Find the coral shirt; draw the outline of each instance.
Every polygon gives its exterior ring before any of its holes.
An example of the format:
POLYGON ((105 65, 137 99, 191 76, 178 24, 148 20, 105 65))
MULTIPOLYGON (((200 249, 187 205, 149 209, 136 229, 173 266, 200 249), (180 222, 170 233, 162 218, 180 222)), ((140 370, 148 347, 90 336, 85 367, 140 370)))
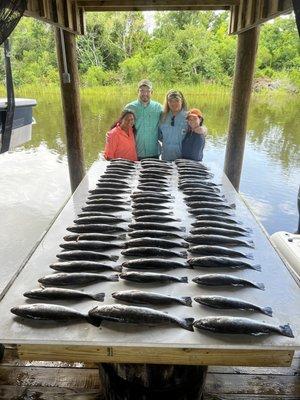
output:
POLYGON ((130 128, 128 133, 122 130, 119 124, 109 132, 104 152, 105 159, 110 159, 121 158, 130 160, 137 161, 137 156, 135 139, 134 134, 132 128, 130 128))

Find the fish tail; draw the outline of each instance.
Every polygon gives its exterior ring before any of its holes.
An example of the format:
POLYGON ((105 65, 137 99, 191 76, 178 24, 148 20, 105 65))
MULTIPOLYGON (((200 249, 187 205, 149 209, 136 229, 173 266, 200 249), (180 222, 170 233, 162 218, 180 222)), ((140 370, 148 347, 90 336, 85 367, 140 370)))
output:
POLYGON ((119 257, 114 255, 113 255, 109 257, 111 258, 110 259, 113 261, 117 261, 119 257))
POLYGON ((288 337, 293 338, 294 338, 294 335, 291 329, 289 324, 285 324, 287 325, 279 326, 279 327, 281 334, 288 337))
POLYGON ((265 285, 262 283, 255 283, 254 286, 259 289, 264 291, 265 289, 265 285))
POLYGON ((114 271, 121 272, 122 270, 122 265, 115 265, 117 266, 112 266, 112 268, 114 271))
POLYGON ((273 311, 271 307, 262 307, 261 310, 264 314, 272 317, 273 311))
POLYGON ((102 323, 102 319, 92 316, 93 315, 88 314, 85 318, 87 322, 93 325, 94 326, 99 327, 101 324, 102 323))
POLYGON ((248 247, 252 248, 256 247, 254 245, 254 242, 251 240, 248 241, 244 243, 246 243, 248 247))
POLYGON ((188 248, 189 246, 190 245, 186 242, 181 242, 180 245, 181 246, 185 248, 188 248))
POLYGON ((180 251, 179 253, 183 258, 187 258, 187 252, 185 251, 180 251))
POLYGON ((188 277, 181 277, 180 280, 180 282, 184 283, 188 283, 188 277))
POLYGON ((252 253, 248 253, 244 255, 246 256, 245 257, 249 259, 254 259, 254 257, 252 253))
POLYGON ((193 332, 194 330, 193 326, 194 320, 194 318, 182 318, 184 319, 179 319, 178 322, 181 327, 185 329, 193 332))
POLYGON ((251 268, 257 271, 261 271, 261 267, 260 264, 253 264, 255 265, 251 265, 251 268))
POLYGON ((187 306, 192 306, 192 301, 191 297, 187 296, 183 296, 182 298, 181 296, 181 303, 187 306))
POLYGON ((105 297, 105 293, 98 293, 90 296, 92 297, 92 298, 97 301, 102 302, 103 302, 105 297))
POLYGON ((126 239, 126 234, 121 234, 117 236, 117 239, 123 240, 126 239))
POLYGON ((109 281, 119 281, 119 275, 117 274, 113 275, 109 275, 111 276, 107 277, 109 281))
POLYGON ((233 209, 234 208, 236 208, 236 204, 235 203, 231 203, 230 205, 229 203, 229 207, 233 209))
POLYGON ((179 230, 185 232, 186 230, 186 228, 184 227, 179 227, 179 230))

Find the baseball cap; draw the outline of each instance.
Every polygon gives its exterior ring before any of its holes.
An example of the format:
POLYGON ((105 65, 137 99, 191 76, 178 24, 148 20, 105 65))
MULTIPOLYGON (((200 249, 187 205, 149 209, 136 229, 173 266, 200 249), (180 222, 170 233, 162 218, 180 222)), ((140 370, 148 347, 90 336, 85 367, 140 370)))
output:
POLYGON ((145 86, 149 88, 151 91, 153 87, 151 81, 147 80, 148 79, 144 79, 142 80, 138 83, 138 89, 143 86, 145 86))
POLYGON ((195 108, 191 108, 193 109, 190 109, 187 113, 186 119, 187 118, 190 116, 196 116, 200 118, 203 118, 203 114, 202 113, 199 109, 195 108))
POLYGON ((170 100, 170 99, 183 100, 183 97, 181 92, 174 90, 170 90, 167 94, 167 99, 170 100))

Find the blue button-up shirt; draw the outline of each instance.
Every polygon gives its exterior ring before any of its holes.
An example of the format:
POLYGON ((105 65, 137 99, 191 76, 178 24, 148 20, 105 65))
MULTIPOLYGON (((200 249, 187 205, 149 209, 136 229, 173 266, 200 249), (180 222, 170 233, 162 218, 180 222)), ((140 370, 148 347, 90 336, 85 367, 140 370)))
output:
POLYGON ((181 158, 182 148, 182 142, 186 134, 187 130, 186 111, 182 109, 174 118, 171 112, 168 113, 166 117, 161 123, 159 127, 159 139, 162 143, 162 160, 173 161, 177 159, 177 158, 181 158), (173 127, 171 124, 173 117, 174 119, 173 127))
POLYGON ((139 159, 140 158, 158 156, 160 153, 158 139, 158 127, 162 111, 162 107, 160 103, 151 100, 146 106, 140 100, 136 100, 126 105, 124 109, 130 110, 135 113, 136 140, 137 154, 139 159))

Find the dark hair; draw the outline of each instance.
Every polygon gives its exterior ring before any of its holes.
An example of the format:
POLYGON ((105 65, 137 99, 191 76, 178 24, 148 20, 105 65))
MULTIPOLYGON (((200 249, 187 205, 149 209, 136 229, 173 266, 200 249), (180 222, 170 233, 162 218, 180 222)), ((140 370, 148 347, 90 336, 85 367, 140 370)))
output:
MULTIPOLYGON (((136 119, 134 112, 130 110, 124 109, 126 110, 123 110, 120 116, 117 121, 115 121, 113 125, 112 125, 110 129, 116 128, 115 127, 119 124, 120 124, 125 117, 129 114, 133 115, 135 121, 136 119)), ((133 127, 132 127, 134 135, 136 135, 136 128, 134 124, 133 127)))

